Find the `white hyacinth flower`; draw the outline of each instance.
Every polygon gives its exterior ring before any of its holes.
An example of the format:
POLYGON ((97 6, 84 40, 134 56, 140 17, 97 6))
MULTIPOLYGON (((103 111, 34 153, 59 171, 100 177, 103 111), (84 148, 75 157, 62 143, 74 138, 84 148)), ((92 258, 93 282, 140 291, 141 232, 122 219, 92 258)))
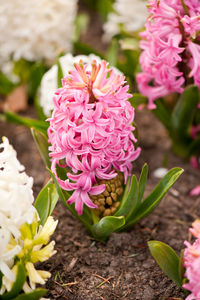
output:
POLYGON ((36 61, 44 59, 49 60, 54 60, 60 52, 66 52, 71 50, 72 46, 74 20, 77 12, 77 0, 42 0, 38 1, 32 0, 9 0, 7 1, 1 1, 0 10, 0 26, 1 30, 0 41, 0 68, 12 58, 16 60, 23 58, 30 61, 36 61))
POLYGON ((3 275, 2 280, 2 284, 0 290, 0 295, 4 294, 5 292, 10 291, 15 281, 19 263, 23 264, 27 272, 27 282, 26 280, 23 287, 24 293, 29 292, 36 288, 36 283, 44 284, 51 275, 50 273, 42 270, 36 270, 33 264, 39 261, 45 261, 55 254, 57 250, 53 250, 56 242, 52 241, 48 244, 50 237, 54 232, 57 225, 58 221, 54 221, 53 217, 49 216, 43 226, 39 224, 39 217, 33 203, 34 200, 32 191, 33 179, 24 172, 24 168, 17 159, 16 152, 10 144, 7 138, 3 137, 3 143, 0 144, 0 271, 3 275))
MULTIPOLYGON (((9 143, 8 139, 4 137, 3 142, 0 146, 0 149, 4 149, 0 154, 0 214, 1 214, 8 219, 8 222, 12 222, 18 229, 19 227, 26 222, 30 224, 33 220, 36 210, 32 205, 34 201, 33 193, 32 188, 33 182, 33 178, 28 176, 24 171, 24 168, 17 159, 17 155, 15 150, 13 148, 9 143)), ((15 232, 10 231, 17 237, 15 232)))
POLYGON ((128 32, 134 32, 142 28, 148 15, 147 6, 146 8, 147 1, 145 0, 116 0, 114 3, 114 7, 115 13, 113 12, 108 15, 108 20, 104 25, 104 39, 105 41, 109 41, 113 36, 119 33, 120 33, 121 27, 128 32))
POLYGON ((13 260, 15 256, 21 251, 21 244, 17 242, 21 234, 20 231, 21 224, 27 223, 31 224, 36 213, 36 210, 32 204, 34 199, 32 189, 33 179, 27 176, 22 165, 17 161, 16 152, 9 143, 8 139, 4 137, 3 141, 0 145, 0 220, 0 271, 2 272, 6 279, 12 282, 15 280, 15 274, 11 270, 14 261, 13 260), (14 239, 15 243, 10 243, 12 236, 14 239))

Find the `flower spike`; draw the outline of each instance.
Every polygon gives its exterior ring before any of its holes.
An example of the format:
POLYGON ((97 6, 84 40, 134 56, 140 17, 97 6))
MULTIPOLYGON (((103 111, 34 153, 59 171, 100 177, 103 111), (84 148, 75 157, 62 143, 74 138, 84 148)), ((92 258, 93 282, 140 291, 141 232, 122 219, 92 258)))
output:
POLYGON ((50 156, 52 160, 52 169, 60 185, 64 189, 74 191, 72 195, 68 200, 69 204, 75 203, 75 208, 79 216, 83 213, 83 204, 94 209, 100 208, 94 198, 103 193, 106 187, 105 183, 110 180, 114 179, 119 173, 123 173, 124 183, 131 174, 132 166, 132 162, 140 155, 140 148, 135 148, 136 139, 132 132, 134 128, 131 124, 134 119, 134 110, 128 101, 131 96, 128 92, 128 86, 126 85, 124 76, 109 66, 107 62, 103 60, 98 63, 94 60, 89 64, 85 64, 81 61, 74 64, 74 68, 62 81, 63 87, 56 91, 54 98, 54 110, 51 118, 49 119, 50 125, 48 132, 50 147, 50 156), (63 167, 64 165, 68 170, 66 180, 59 178, 57 171, 57 166, 63 167))

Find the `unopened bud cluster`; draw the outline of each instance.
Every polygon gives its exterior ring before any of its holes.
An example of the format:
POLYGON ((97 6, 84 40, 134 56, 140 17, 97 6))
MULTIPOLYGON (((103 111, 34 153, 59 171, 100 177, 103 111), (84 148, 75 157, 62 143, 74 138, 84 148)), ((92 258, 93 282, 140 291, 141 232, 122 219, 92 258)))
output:
POLYGON ((120 198, 123 193, 123 187, 124 177, 122 173, 118 173, 118 175, 114 178, 110 180, 102 180, 97 184, 105 184, 106 187, 104 192, 100 194, 95 196, 93 195, 90 196, 91 200, 98 206, 98 209, 95 209, 95 213, 99 216, 102 217, 112 215, 115 213, 120 204, 120 198))

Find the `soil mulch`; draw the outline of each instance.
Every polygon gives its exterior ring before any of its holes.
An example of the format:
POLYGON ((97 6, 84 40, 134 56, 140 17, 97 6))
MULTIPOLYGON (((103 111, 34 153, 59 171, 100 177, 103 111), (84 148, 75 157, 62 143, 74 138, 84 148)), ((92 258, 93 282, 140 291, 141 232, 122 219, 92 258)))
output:
MULTIPOLYGON (((153 239, 160 240, 169 244, 178 252, 182 249, 184 240, 188 238, 188 229, 194 219, 200 216, 200 198, 189 198, 189 190, 199 183, 199 171, 192 169, 190 165, 178 158, 171 152, 169 140, 163 127, 148 110, 136 113, 136 119, 139 129, 139 139, 142 150, 141 157, 134 163, 134 172, 139 176, 143 163, 148 162, 150 169, 146 192, 150 192, 158 181, 153 176, 153 171, 162 165, 164 157, 168 156, 168 168, 178 166, 183 167, 185 171, 179 180, 162 201, 160 205, 152 214, 135 226, 128 232, 112 235, 107 244, 102 244, 93 240, 87 233, 83 226, 59 202, 53 214, 59 221, 58 227, 54 236, 57 252, 48 262, 38 265, 38 268, 43 268, 52 272, 52 277, 45 286, 48 290, 47 297, 52 299, 87 300, 131 300, 184 299, 185 293, 169 280, 162 272, 151 257, 147 245, 147 241, 153 239)), ((6 135, 18 153, 18 158, 25 167, 28 174, 34 177, 34 194, 37 195, 48 175, 28 129, 10 124, 0 123, 0 136, 6 135)), ((30 116, 34 115, 33 108, 29 108, 26 114, 30 116)))

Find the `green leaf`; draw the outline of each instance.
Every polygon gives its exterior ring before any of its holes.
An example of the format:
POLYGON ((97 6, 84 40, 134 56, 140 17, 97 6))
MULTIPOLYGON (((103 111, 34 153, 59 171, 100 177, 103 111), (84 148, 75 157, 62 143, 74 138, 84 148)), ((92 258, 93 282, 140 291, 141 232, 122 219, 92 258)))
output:
POLYGON ((101 240, 106 241, 107 239, 111 234, 111 233, 115 231, 121 227, 125 224, 125 217, 123 216, 115 217, 117 216, 106 216, 108 217, 103 217, 97 224, 93 225, 94 233, 94 234, 96 238, 101 240))
POLYGON ((189 130, 193 122, 194 116, 195 118, 195 113, 197 109, 197 105, 199 100, 199 91, 197 86, 192 85, 186 88, 180 97, 173 111, 171 121, 172 127, 171 131, 171 135, 175 142, 176 143, 180 143, 180 141, 182 145, 188 146, 188 141, 192 139, 189 136, 189 130))
POLYGON ((184 249, 182 249, 180 255, 178 270, 179 272, 179 277, 181 281, 182 282, 183 282, 185 271, 184 262, 184 258, 183 260, 184 256, 184 249))
POLYGON ((104 59, 104 55, 97 50, 92 47, 89 45, 82 43, 78 41, 74 43, 74 48, 75 54, 79 54, 80 53, 84 55, 88 55, 93 53, 94 54, 98 56, 103 59, 104 59))
POLYGON ((2 283, 2 279, 3 275, 1 271, 0 272, 0 288, 1 290, 2 283))
POLYGON ((173 249, 166 244, 158 241, 149 241, 148 244, 151 253, 153 257, 157 263, 166 275, 172 280, 180 287, 182 287, 182 281, 179 275, 179 260, 180 260, 178 256, 173 249))
POLYGON ((200 144, 200 137, 198 137, 198 138, 192 141, 188 148, 187 157, 188 158, 192 156, 193 155, 197 155, 199 154, 200 144))
POLYGON ((177 180, 182 173, 183 173, 183 169, 179 168, 174 168, 170 170, 158 184, 152 192, 146 198, 136 210, 132 212, 132 213, 129 217, 129 222, 127 222, 125 228, 128 228, 139 221, 141 219, 149 215, 158 205, 164 196, 170 188, 177 180))
POLYGON ((110 12, 113 11, 113 7, 112 5, 113 1, 111 0, 96 0, 97 10, 100 13, 104 20, 105 22, 107 19, 107 17, 110 12))
POLYGON ((16 61, 13 61, 14 65, 13 71, 14 73, 15 74, 20 77, 21 81, 21 82, 25 83, 28 82, 31 70, 34 64, 34 62, 31 62, 26 60, 22 58, 16 61))
POLYGON ((1 299, 4 300, 12 299, 18 295, 21 291, 23 286, 26 279, 26 273, 25 266, 22 264, 18 264, 18 267, 16 279, 10 291, 1 295, 1 299))
POLYGON ((148 165, 145 163, 142 169, 142 170, 139 181, 139 185, 138 200, 138 204, 140 204, 142 200, 144 193, 146 185, 147 178, 148 174, 148 165))
POLYGON ((122 200, 121 201, 120 206, 116 213, 115 212, 115 216, 126 216, 137 206, 138 192, 138 183, 135 175, 132 176, 132 177, 128 179, 122 200))
POLYGON ((142 95, 138 93, 134 93, 132 98, 129 99, 129 101, 134 108, 136 108, 141 105, 143 104, 147 104, 148 103, 148 99, 147 97, 142 95))
POLYGON ((38 300, 43 296, 46 294, 46 290, 44 289, 38 289, 40 288, 36 289, 33 292, 27 293, 22 294, 11 300, 38 300))
POLYGON ((46 133, 48 128, 48 123, 46 122, 33 119, 25 117, 20 116, 16 114, 12 113, 8 111, 4 113, 5 116, 7 121, 11 123, 18 124, 16 125, 21 125, 25 126, 29 128, 34 128, 41 132, 46 133))
POLYGON ((43 133, 34 128, 31 128, 31 132, 35 141, 41 156, 46 166, 50 167, 51 165, 51 163, 49 157, 48 147, 49 147, 47 135, 43 133))
POLYGON ((119 48, 119 44, 118 40, 113 38, 111 43, 108 49, 107 55, 106 56, 106 60, 111 64, 109 65, 116 66, 117 64, 117 59, 119 48))
POLYGON ((0 95, 5 96, 12 92, 12 91, 15 86, 15 84, 13 84, 1 71, 0 74, 0 95))
POLYGON ((163 99, 159 98, 161 99, 157 99, 155 103, 156 105, 156 109, 153 109, 152 111, 156 117, 160 120, 169 132, 170 132, 171 128, 171 114, 169 109, 166 105, 163 99))
POLYGON ((89 210, 86 206, 84 206, 83 213, 81 216, 78 215, 73 204, 71 205, 68 204, 67 201, 70 198, 71 194, 66 191, 62 190, 55 176, 51 171, 51 170, 47 168, 47 169, 51 176, 53 180, 57 190, 59 197, 63 203, 75 217, 77 217, 85 226, 90 233, 91 235, 92 233, 92 217, 89 210))
POLYGON ((35 106, 38 119, 42 121, 46 121, 47 117, 44 113, 43 109, 40 104, 40 99, 38 95, 37 94, 34 98, 34 106, 35 106))
POLYGON ((135 80, 135 75, 138 65, 139 55, 139 51, 127 50, 128 49, 124 50, 123 49, 124 59, 118 62, 117 67, 120 70, 127 76, 128 76, 133 80, 135 80))
POLYGON ((86 32, 87 28, 88 28, 89 20, 89 16, 85 13, 79 13, 76 18, 74 24, 74 34, 73 41, 75 42, 79 41, 82 33, 86 32))
POLYGON ((34 98, 36 94, 42 78, 45 72, 45 69, 43 64, 39 63, 35 63, 31 68, 30 70, 30 74, 28 80, 28 93, 31 98, 34 98))
POLYGON ((63 78, 64 77, 61 65, 58 57, 57 62, 57 88, 63 87, 62 86, 62 81, 61 81, 63 78))
POLYGON ((49 216, 50 216, 56 205, 58 200, 58 194, 56 190, 55 185, 53 184, 49 181, 42 189, 36 199, 35 204, 34 204, 36 208, 40 218, 40 222, 43 226, 46 221, 48 217, 49 216))

